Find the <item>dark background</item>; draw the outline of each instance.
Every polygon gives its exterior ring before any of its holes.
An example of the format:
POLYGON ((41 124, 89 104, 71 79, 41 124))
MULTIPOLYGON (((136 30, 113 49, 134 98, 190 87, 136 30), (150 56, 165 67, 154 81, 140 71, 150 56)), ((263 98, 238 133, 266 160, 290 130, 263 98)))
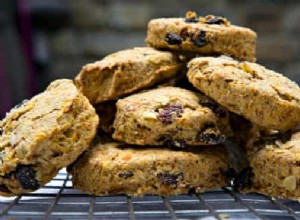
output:
POLYGON ((257 62, 284 74, 299 83, 300 77, 300 1, 294 0, 183 0, 172 1, 168 0, 72 0, 1 0, 0 9, 0 118, 4 116, 5 112, 14 105, 24 99, 29 98, 46 87, 50 81, 59 78, 73 78, 80 70, 82 65, 97 60, 110 53, 133 46, 143 46, 146 33, 147 22, 152 18, 163 17, 184 16, 186 11, 191 10, 196 11, 200 15, 214 14, 225 16, 234 24, 250 27, 258 33, 257 52, 257 62))

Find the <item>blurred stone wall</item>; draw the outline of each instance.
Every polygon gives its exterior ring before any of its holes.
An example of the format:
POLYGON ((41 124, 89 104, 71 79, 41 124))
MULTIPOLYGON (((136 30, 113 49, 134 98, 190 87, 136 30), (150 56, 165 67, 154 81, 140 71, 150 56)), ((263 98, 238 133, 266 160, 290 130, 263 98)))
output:
POLYGON ((125 1, 119 0, 75 0, 73 1, 68 1, 68 5, 70 13, 71 21, 68 26, 58 31, 49 34, 48 39, 50 55, 50 67, 49 72, 51 80, 58 78, 66 77, 73 78, 80 70, 82 65, 97 60, 110 53, 126 48, 145 45, 144 41, 146 34, 147 23, 150 19, 161 17, 184 16, 186 11, 191 10, 195 11, 200 15, 214 14, 225 16, 234 24, 250 27, 258 33, 257 52, 257 62, 282 73, 294 80, 300 84, 300 0, 294 0, 186 0, 182 1, 158 0, 129 0, 125 1))

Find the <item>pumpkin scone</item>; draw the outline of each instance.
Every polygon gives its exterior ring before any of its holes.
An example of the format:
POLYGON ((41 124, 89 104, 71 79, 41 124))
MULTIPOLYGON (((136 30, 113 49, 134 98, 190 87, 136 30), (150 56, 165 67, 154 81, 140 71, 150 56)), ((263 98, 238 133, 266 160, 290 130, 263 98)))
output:
POLYGON ((245 193, 251 192, 255 192, 274 197, 299 200, 300 198, 300 168, 299 164, 300 158, 300 131, 293 133, 290 139, 286 140, 282 139, 264 140, 257 142, 252 149, 247 151, 250 163, 250 167, 246 168, 238 175, 234 181, 234 188, 245 193))
POLYGON ((92 147, 86 152, 68 169, 72 176, 73 187, 89 194, 98 195, 105 195, 126 194, 132 196, 140 196, 148 194, 163 195, 174 195, 192 192, 202 192, 209 189, 225 186, 229 183, 225 173, 228 168, 227 153, 224 146, 208 146, 204 148, 191 149, 188 151, 174 151, 164 148, 155 148, 151 147, 141 148, 123 143, 117 142, 110 142, 108 143, 99 143, 92 147))
POLYGON ((179 88, 175 87, 163 87, 132 95, 118 101, 116 117, 114 123, 114 130, 113 137, 115 140, 122 141, 129 144, 144 145, 163 145, 173 147, 183 148, 190 145, 204 145, 219 144, 225 141, 225 133, 229 130, 228 125, 228 115, 227 111, 211 100, 203 95, 179 88))
POLYGON ((300 89, 298 85, 282 75, 266 68, 258 64, 249 62, 239 62, 228 57, 222 56, 218 58, 208 57, 195 58, 188 63, 188 71, 187 75, 190 82, 199 90, 229 110, 248 119, 253 123, 265 129, 271 129, 278 130, 282 132, 292 129, 298 125, 300 121, 300 89))
POLYGON ((5 196, 11 196, 33 191, 43 186, 53 178, 61 168, 66 166, 73 162, 87 147, 95 135, 99 119, 87 98, 78 92, 72 80, 57 80, 50 84, 46 91, 40 94, 12 109, 0 123, 0 195, 5 196))
POLYGON ((181 72, 182 64, 179 57, 169 52, 156 50, 152 48, 144 47, 137 47, 135 48, 125 50, 109 55, 100 61, 90 64, 85 65, 75 80, 75 84, 79 89, 90 101, 93 104, 99 103, 104 101, 113 100, 128 94, 150 87, 175 76, 181 72))
POLYGON ((160 49, 168 49, 170 50, 184 52, 191 55, 191 53, 200 54, 225 54, 241 60, 255 61, 256 43, 256 33, 250 29, 233 25, 225 18, 217 16, 209 15, 205 17, 198 17, 194 12, 188 12, 185 18, 160 18, 151 20, 148 24, 148 29, 146 41, 149 46, 160 49))

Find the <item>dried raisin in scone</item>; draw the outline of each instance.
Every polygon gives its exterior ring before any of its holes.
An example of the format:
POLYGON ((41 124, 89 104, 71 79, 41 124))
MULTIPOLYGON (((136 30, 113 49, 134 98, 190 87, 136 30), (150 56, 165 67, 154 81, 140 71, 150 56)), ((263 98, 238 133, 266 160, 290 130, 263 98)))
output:
POLYGON ((282 75, 266 68, 258 64, 249 62, 241 62, 225 57, 213 58, 215 57, 203 57, 194 59, 188 63, 188 71, 187 75, 189 80, 195 87, 214 100, 231 111, 242 116, 265 129, 272 129, 281 131, 285 131, 295 128, 300 121, 300 90, 298 85, 282 75))
POLYGON ((183 148, 188 145, 204 145, 219 144, 225 141, 225 137, 223 131, 227 129, 227 111, 205 96, 191 91, 175 87, 163 87, 132 95, 117 101, 117 112, 114 124, 114 128, 113 139, 121 141, 129 144, 146 145, 166 145, 172 147, 176 147, 183 148))
POLYGON ((57 80, 49 85, 47 90, 11 110, 0 123, 1 132, 0 137, 0 195, 7 196, 11 196, 33 191, 41 187, 52 179, 61 168, 66 166, 73 162, 87 147, 95 134, 99 119, 86 97, 79 93, 72 80, 57 80))
POLYGON ((246 168, 238 175, 234 181, 234 188, 243 192, 258 192, 268 196, 299 200, 300 198, 300 168, 299 164, 300 158, 300 132, 295 132, 289 140, 276 139, 272 140, 264 140, 257 142, 252 150, 248 150, 248 154, 250 163, 250 167, 246 168))
POLYGON ((191 192, 202 192, 209 189, 221 187, 227 185, 228 181, 224 173, 228 168, 227 157, 227 153, 224 146, 209 146, 199 149, 192 149, 188 151, 174 151, 164 148, 155 148, 151 147, 141 148, 123 143, 113 142, 107 143, 99 143, 92 147, 86 152, 68 169, 72 176, 73 187, 89 194, 98 195, 106 195, 125 194, 133 196, 141 196, 146 194, 167 195, 176 195, 191 192))
POLYGON ((84 66, 79 74, 75 79, 75 83, 79 89, 93 104, 103 102, 103 101, 114 100, 125 95, 154 85, 160 82, 175 76, 180 72, 182 66, 181 62, 177 56, 169 52, 158 51, 152 48, 141 47, 139 48, 128 49, 110 55, 104 58, 103 60, 84 66))
POLYGON ((191 52, 199 54, 225 54, 241 60, 255 61, 256 41, 256 33, 250 29, 231 25, 227 19, 210 15, 205 17, 197 17, 197 15, 193 13, 187 13, 187 18, 163 18, 151 20, 148 24, 148 29, 146 41, 148 45, 155 48, 175 50, 183 52, 191 52))

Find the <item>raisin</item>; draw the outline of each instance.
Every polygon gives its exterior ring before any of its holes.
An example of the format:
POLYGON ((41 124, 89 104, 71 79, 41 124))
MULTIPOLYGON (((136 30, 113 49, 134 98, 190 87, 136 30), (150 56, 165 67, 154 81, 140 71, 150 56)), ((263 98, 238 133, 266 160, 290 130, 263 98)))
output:
POLYGON ((0 191, 2 192, 11 193, 11 192, 6 185, 2 184, 1 186, 0 184, 0 191))
POLYGON ((209 42, 208 40, 204 39, 206 35, 206 32, 202 30, 201 30, 199 34, 197 35, 199 36, 193 37, 192 41, 196 46, 201 47, 202 47, 208 44, 209 42))
POLYGON ((21 186, 25 189, 35 190, 39 188, 39 184, 37 180, 35 179, 36 173, 36 172, 31 166, 23 165, 19 165, 16 170, 15 173, 16 173, 16 177, 19 181, 21 186))
POLYGON ((157 174, 157 177, 162 184, 165 185, 170 185, 177 184, 178 181, 183 180, 184 176, 183 173, 174 174, 170 174, 169 171, 164 171, 164 172, 157 174))
POLYGON ((227 83, 230 83, 234 81, 233 79, 225 79, 226 84, 227 83))
POLYGON ((210 108, 218 117, 223 118, 227 116, 226 111, 221 107, 217 104, 208 100, 204 100, 206 101, 203 101, 200 103, 202 106, 210 108))
POLYGON ((165 39, 166 42, 171 45, 180 45, 182 43, 182 39, 181 38, 178 34, 172 33, 167 33, 165 39))
POLYGON ((180 35, 183 41, 184 41, 189 38, 191 38, 192 35, 189 33, 189 29, 187 28, 183 28, 180 33, 180 35))
POLYGON ((3 133, 3 130, 0 126, 0 137, 3 133))
POLYGON ((200 132, 198 134, 196 138, 196 141, 204 143, 209 145, 213 144, 212 145, 224 143, 226 138, 225 139, 225 135, 221 134, 220 132, 216 132, 215 125, 211 123, 208 123, 208 124, 204 126, 200 132))
POLYGON ((175 139, 171 140, 167 140, 165 143, 166 146, 171 149, 183 149, 187 147, 188 146, 186 142, 184 141, 186 140, 178 139, 175 139))
POLYGON ((254 173, 252 172, 252 168, 250 167, 246 167, 248 168, 245 168, 234 178, 233 183, 233 190, 236 191, 242 190, 246 188, 250 188, 253 184, 253 182, 252 178, 254 177, 254 173))
POLYGON ((172 123, 174 119, 174 113, 176 117, 181 117, 182 112, 183 114, 183 109, 182 105, 178 104, 171 104, 171 105, 164 109, 158 114, 157 118, 165 125, 172 124, 172 123))
POLYGON ((130 171, 126 171, 128 172, 119 173, 119 177, 122 178, 126 179, 131 177, 135 175, 130 171))
POLYGON ((219 17, 213 17, 208 19, 204 22, 207 24, 215 24, 220 25, 225 24, 225 20, 223 18, 219 17))

